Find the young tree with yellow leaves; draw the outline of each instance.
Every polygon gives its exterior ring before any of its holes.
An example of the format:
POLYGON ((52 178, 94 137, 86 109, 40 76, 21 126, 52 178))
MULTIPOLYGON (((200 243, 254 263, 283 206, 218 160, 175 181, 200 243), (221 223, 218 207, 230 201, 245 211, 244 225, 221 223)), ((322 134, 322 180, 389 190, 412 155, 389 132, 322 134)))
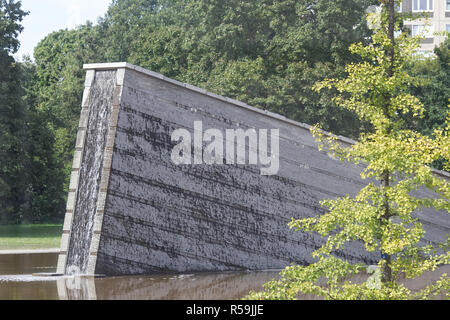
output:
POLYGON ((316 232, 327 239, 326 243, 312 254, 319 261, 308 266, 289 266, 281 274, 281 279, 267 283, 263 292, 253 292, 246 298, 255 299, 295 299, 299 293, 321 296, 327 299, 425 299, 442 292, 449 298, 450 278, 445 274, 436 282, 417 292, 413 292, 399 282, 400 277, 413 278, 421 276, 425 271, 434 270, 441 265, 450 263, 448 243, 437 246, 419 244, 426 231, 413 213, 427 207, 445 211, 450 211, 450 183, 431 169, 430 165, 437 160, 444 161, 450 170, 450 112, 445 129, 435 130, 432 138, 403 128, 402 114, 422 118, 424 111, 423 104, 406 90, 411 85, 420 85, 419 81, 407 73, 407 65, 412 61, 420 39, 400 32, 403 17, 395 10, 396 0, 381 0, 381 14, 370 45, 354 44, 349 48, 351 52, 360 56, 363 62, 347 65, 348 78, 342 79, 328 79, 314 86, 317 91, 334 88, 340 93, 333 99, 340 107, 355 112, 360 119, 368 121, 373 127, 373 132, 362 134, 357 142, 350 147, 341 147, 336 136, 325 133, 316 126, 311 130, 319 142, 319 148, 328 152, 342 161, 366 164, 360 176, 370 182, 354 197, 347 196, 321 202, 329 211, 318 217, 291 221, 290 227, 298 231, 316 232), (368 252, 380 252, 380 259, 376 268, 377 272, 366 283, 356 284, 348 280, 350 276, 367 270, 367 266, 351 263, 333 256, 333 251, 341 250, 348 241, 361 241, 368 252), (428 188, 436 194, 435 198, 422 198, 413 193, 420 188, 428 188))

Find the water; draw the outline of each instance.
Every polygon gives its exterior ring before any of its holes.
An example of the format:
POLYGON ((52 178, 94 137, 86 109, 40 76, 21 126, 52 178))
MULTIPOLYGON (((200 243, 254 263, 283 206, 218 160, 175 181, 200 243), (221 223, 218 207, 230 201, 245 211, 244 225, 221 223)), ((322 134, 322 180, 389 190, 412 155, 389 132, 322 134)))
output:
POLYGON ((0 253, 0 276, 9 275, 31 274, 36 273, 51 273, 56 271, 57 256, 59 250, 55 250, 51 252, 47 250, 40 253, 39 251, 29 251, 28 254, 25 250, 23 253, 17 254, 0 253))
POLYGON ((277 276, 279 271, 251 272, 212 273, 176 275, 138 276, 102 278, 65 276, 60 277, 48 276, 32 276, 36 273, 52 273, 56 272, 57 253, 42 253, 30 255, 0 255, 0 300, 116 300, 233 300, 243 298, 249 291, 262 289, 262 284, 277 276))
POLYGON ((110 118, 112 107, 112 100, 115 82, 115 71, 96 72, 96 80, 94 85, 90 91, 90 99, 89 122, 87 126, 86 139, 81 170, 80 171, 79 183, 71 234, 67 260, 67 267, 74 268, 82 273, 86 273, 87 269, 90 248, 95 215, 97 207, 97 201, 100 185, 104 151, 105 149, 108 131, 108 125, 110 118))
MULTIPOLYGON (((56 271, 57 253, 46 253, 0 254, 0 300, 234 300, 243 298, 251 290, 258 291, 262 289, 262 284, 278 276, 279 271, 243 272, 211 273, 175 275, 139 276, 103 278, 62 276, 58 277, 47 275, 56 271)), ((450 273, 450 266, 447 265, 434 272, 427 273, 420 280, 408 280, 405 284, 412 289, 419 289, 438 279, 442 273, 450 273)), ((363 275, 351 280, 361 282, 367 278, 363 275)), ((301 296, 300 299, 314 299, 314 296, 301 296)), ((443 295, 437 298, 442 299, 443 295)))

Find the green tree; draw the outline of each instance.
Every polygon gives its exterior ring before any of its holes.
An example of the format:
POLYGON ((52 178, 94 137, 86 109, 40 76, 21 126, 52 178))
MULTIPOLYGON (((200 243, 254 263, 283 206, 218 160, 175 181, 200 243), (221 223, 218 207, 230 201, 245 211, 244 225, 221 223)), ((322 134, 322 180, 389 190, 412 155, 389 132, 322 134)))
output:
MULTIPOLYGON (((2 58, 5 59, 5 55, 13 54, 17 52, 20 44, 18 39, 18 35, 23 31, 23 27, 21 24, 21 22, 28 13, 21 9, 21 1, 7 0, 0 0, 0 48, 2 52, 2 58)), ((8 57, 10 58, 5 60, 11 61, 12 57, 8 57)))
POLYGON ((364 0, 314 1, 309 0, 259 1, 241 1, 231 0, 223 1, 199 0, 158 2, 157 9, 144 11, 137 6, 131 6, 129 1, 115 1, 107 15, 110 33, 115 34, 113 43, 120 52, 130 52, 117 57, 184 82, 200 86, 217 93, 241 100, 257 107, 273 111, 302 122, 323 124, 324 129, 356 138, 362 124, 353 114, 345 110, 339 110, 331 100, 331 92, 318 93, 311 89, 314 83, 327 77, 338 77, 344 74, 344 65, 358 58, 349 53, 347 49, 352 42, 362 41, 370 35, 364 19, 364 13, 367 7, 377 1, 364 0), (140 14, 126 20, 130 10, 140 14), (129 9, 118 10, 124 6, 129 9), (119 22, 127 20, 127 24, 119 22))
POLYGON ((450 100, 450 38, 448 38, 438 47, 434 50, 435 56, 425 59, 417 59, 410 67, 410 73, 422 81, 422 85, 418 87, 410 87, 410 93, 420 99, 423 103, 426 111, 424 117, 420 119, 406 119, 406 122, 410 128, 420 132, 426 135, 431 135, 435 129, 444 127, 447 110, 447 105, 450 100))
POLYGON ((348 76, 343 79, 329 79, 315 85, 316 90, 327 88, 336 88, 338 92, 334 99, 338 106, 356 113, 360 119, 365 119, 373 125, 373 131, 362 134, 357 142, 349 148, 341 146, 334 135, 326 134, 316 126, 311 132, 318 138, 320 149, 331 153, 343 161, 366 164, 360 176, 370 182, 354 197, 347 196, 323 201, 322 205, 328 208, 328 212, 318 217, 291 221, 290 227, 298 231, 315 232, 326 238, 326 243, 312 254, 318 261, 308 266, 292 266, 283 271, 279 280, 265 284, 266 292, 250 294, 250 298, 294 299, 299 292, 321 296, 327 299, 397 299, 426 298, 443 291, 449 298, 450 278, 444 274, 441 279, 415 294, 398 282, 401 273, 407 278, 415 278, 430 270, 435 270, 439 265, 450 263, 450 256, 447 243, 437 247, 421 244, 424 234, 424 228, 413 212, 426 208, 450 211, 450 186, 447 180, 434 174, 429 164, 442 157, 448 165, 450 158, 450 112, 444 129, 435 129, 432 136, 426 136, 412 130, 404 129, 404 122, 398 114, 408 114, 412 117, 423 118, 424 110, 423 104, 408 92, 408 85, 421 83, 407 72, 407 67, 414 57, 413 52, 418 46, 418 39, 409 37, 406 32, 394 38, 395 31, 400 31, 402 16, 395 12, 395 0, 383 0, 382 4, 381 25, 375 32, 369 45, 359 43, 349 46, 352 52, 361 56, 362 62, 347 65, 348 76), (382 254, 377 266, 379 277, 362 284, 352 283, 348 276, 365 271, 366 266, 349 262, 332 254, 342 249, 348 241, 361 241, 367 251, 382 254), (436 194, 436 198, 421 197, 413 191, 426 187, 436 194), (324 277, 326 284, 319 283, 324 277))
POLYGON ((21 2, 1 0, 0 5, 0 223, 8 221, 19 222, 24 213, 26 202, 27 177, 25 173, 26 163, 26 151, 24 147, 27 140, 27 111, 22 99, 23 93, 20 84, 20 68, 15 62, 11 55, 17 52, 19 46, 18 35, 23 29, 20 23, 27 13, 21 9, 21 2))
POLYGON ((78 126, 84 83, 85 72, 83 68, 83 63, 90 63, 104 60, 102 52, 102 39, 98 28, 89 23, 72 30, 61 30, 50 34, 38 43, 34 51, 35 63, 33 67, 32 85, 29 89, 31 95, 34 95, 34 102, 32 102, 30 124, 34 144, 30 147, 30 172, 32 184, 33 221, 46 222, 50 221, 61 222, 64 216, 65 204, 73 157, 73 153, 78 126))
POLYGON ((170 1, 158 0, 113 0, 108 10, 103 18, 99 19, 99 23, 105 42, 102 47, 105 51, 105 56, 108 61, 116 62, 119 61, 126 61, 132 53, 132 48, 130 45, 143 31, 144 27, 151 23, 151 18, 166 5, 170 1))

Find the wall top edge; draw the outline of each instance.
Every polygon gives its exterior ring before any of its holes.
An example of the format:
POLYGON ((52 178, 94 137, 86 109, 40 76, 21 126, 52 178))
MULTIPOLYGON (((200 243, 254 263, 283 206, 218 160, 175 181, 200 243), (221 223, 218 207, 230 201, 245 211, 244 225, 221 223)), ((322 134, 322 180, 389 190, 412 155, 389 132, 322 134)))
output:
MULTIPOLYGON (((204 89, 185 83, 166 77, 163 75, 141 67, 125 62, 116 62, 112 63, 105 63, 83 64, 83 70, 93 70, 102 71, 120 69, 129 69, 146 75, 187 89, 216 99, 225 102, 238 106, 262 115, 277 119, 295 126, 300 127, 309 131, 312 126, 307 124, 298 122, 287 118, 284 116, 265 110, 253 107, 243 102, 222 96, 209 92, 204 89)), ((338 141, 351 145, 357 142, 344 136, 337 136, 338 141)), ((450 179, 450 173, 444 171, 433 169, 433 172, 446 178, 450 179)), ((328 132, 323 132, 328 135, 328 132)))
MULTIPOLYGON (((187 89, 198 93, 212 97, 219 100, 239 106, 264 115, 284 121, 303 128, 309 131, 311 126, 306 124, 291 120, 281 115, 268 111, 256 108, 239 101, 209 92, 204 89, 166 77, 163 75, 126 62, 117 62, 113 63, 86 64, 82 67, 86 70, 95 70, 102 71, 118 69, 129 69, 146 75, 187 89)), ((345 137, 340 137, 345 142, 350 143, 354 143, 352 140, 345 137)))
POLYGON ((129 68, 136 67, 126 62, 117 62, 113 63, 102 63, 84 64, 82 69, 87 70, 112 70, 122 68, 129 68))
MULTIPOLYGON (((120 69, 129 69, 161 80, 187 89, 217 99, 252 111, 257 113, 289 123, 293 125, 301 127, 309 131, 312 126, 289 119, 284 116, 265 110, 253 107, 243 102, 222 96, 209 92, 204 89, 185 83, 166 77, 163 75, 126 62, 116 62, 114 63, 106 63, 86 64, 83 66, 84 70, 93 70, 102 71, 120 69)), ((356 142, 346 137, 338 136, 338 139, 343 142, 350 144, 354 144, 356 142)))

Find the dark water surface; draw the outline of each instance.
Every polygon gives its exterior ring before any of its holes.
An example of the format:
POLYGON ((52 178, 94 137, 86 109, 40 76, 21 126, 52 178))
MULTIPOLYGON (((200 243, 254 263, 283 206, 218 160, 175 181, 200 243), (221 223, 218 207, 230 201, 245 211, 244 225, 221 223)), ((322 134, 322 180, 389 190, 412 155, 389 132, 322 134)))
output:
MULTIPOLYGON (((101 278, 57 277, 44 275, 56 272, 57 252, 43 253, 0 254, 0 300, 96 300, 192 300, 231 300, 240 299, 246 295, 252 290, 260 290, 262 284, 278 276, 279 271, 212 273, 176 275, 140 276, 101 278)), ((447 265, 434 272, 427 273, 419 280, 405 281, 406 286, 412 289, 419 289, 439 278, 442 273, 450 273, 450 266, 447 265)), ((365 281, 366 276, 360 276, 356 281, 365 281)), ((313 299, 310 295, 303 299, 313 299)))
POLYGON ((212 299, 223 300, 239 299, 247 295, 250 290, 260 290, 262 284, 278 276, 278 271, 251 272, 214 273, 179 275, 138 276, 99 278, 88 277, 82 278, 68 277, 38 276, 32 274, 43 274, 56 272, 57 253, 40 253, 38 254, 0 254, 0 300, 63 300, 67 299, 74 300, 78 299, 89 300, 112 300, 116 299, 125 300, 204 300, 212 299))

